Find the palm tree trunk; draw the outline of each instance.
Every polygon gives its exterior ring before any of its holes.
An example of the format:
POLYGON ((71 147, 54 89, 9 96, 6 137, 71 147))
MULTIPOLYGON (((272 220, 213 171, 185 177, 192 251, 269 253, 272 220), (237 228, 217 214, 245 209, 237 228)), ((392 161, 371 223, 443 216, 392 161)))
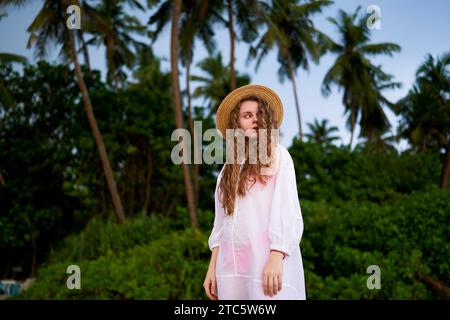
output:
POLYGON ((350 113, 350 127, 351 135, 349 145, 350 150, 353 142, 354 131, 355 125, 355 109, 354 105, 353 98, 351 98, 348 90, 344 87, 344 92, 342 100, 343 104, 346 108, 345 112, 346 114, 348 109, 350 113))
POLYGON ((349 145, 351 150, 354 136, 355 126, 356 121, 355 116, 356 109, 352 104, 350 107, 351 127, 351 132, 350 145, 349 145))
MULTIPOLYGON (((182 4, 180 0, 172 0, 172 17, 171 40, 171 68, 172 88, 174 111, 176 127, 179 128, 183 128, 183 117, 180 92, 179 88, 178 63, 178 22, 182 4)), ((198 228, 198 223, 194 197, 193 187, 188 163, 183 163, 183 169, 185 190, 189 215, 190 215, 191 225, 194 228, 198 228)), ((183 150, 187 150, 184 138, 182 141, 183 146, 183 150)))
POLYGON ((151 189, 152 169, 152 159, 150 154, 148 154, 147 157, 147 172, 145 186, 145 198, 142 210, 143 211, 143 215, 146 216, 148 215, 148 210, 150 201, 151 189))
MULTIPOLYGON (((351 147, 353 142, 354 132, 354 126, 352 123, 351 128, 351 136, 349 144, 350 149, 351 147)), ((353 119, 354 115, 352 112, 351 116, 352 118, 351 122, 352 121, 353 124, 353 119)))
POLYGON ((228 0, 228 13, 229 23, 230 45, 230 85, 231 91, 235 89, 236 89, 235 69, 234 66, 234 53, 235 47, 234 49, 235 42, 234 35, 233 18, 232 1, 228 0))
MULTIPOLYGON (((191 137, 194 137, 194 124, 192 114, 191 102, 190 87, 190 67, 192 59, 189 56, 186 66, 186 84, 188 111, 188 117, 189 125, 191 133, 191 137)), ((194 163, 193 165, 194 194, 195 204, 198 207, 199 184, 199 164, 194 163)), ((197 154, 198 150, 197 151, 198 146, 197 143, 194 143, 194 154, 197 154)))
POLYGON ((135 206, 135 202, 136 194, 135 189, 136 191, 137 178, 138 180, 137 168, 138 166, 136 157, 132 155, 130 160, 131 164, 130 173, 129 191, 130 189, 129 196, 129 202, 127 203, 128 207, 128 211, 129 215, 133 215, 135 206))
POLYGON ((420 272, 416 272, 416 277, 422 282, 427 285, 435 292, 444 299, 450 299, 450 288, 448 287, 442 282, 432 277, 427 274, 420 272))
POLYGON ((422 139, 421 150, 421 152, 425 152, 426 150, 426 139, 424 136, 422 139))
POLYGON ((89 72, 91 72, 90 60, 89 58, 88 49, 84 38, 84 34, 82 30, 81 29, 79 30, 80 34, 80 39, 82 44, 82 48, 84 60, 86 66, 89 72))
POLYGON ((288 52, 287 55, 289 72, 291 80, 293 87, 295 101, 299 128, 299 133, 300 143, 303 139, 303 135, 301 123, 300 107, 297 92, 296 85, 295 76, 293 68, 291 56, 290 52, 288 52))
POLYGON ((450 143, 447 143, 446 153, 444 163, 441 171, 440 182, 439 186, 441 190, 442 189, 446 188, 448 186, 448 182, 450 171, 450 143))
POLYGON ((78 84, 81 91, 88 120, 90 126, 95 140, 105 175, 115 211, 116 217, 119 223, 123 223, 125 219, 124 211, 113 174, 104 142, 94 114, 88 91, 84 81, 75 48, 75 38, 70 30, 69 32, 70 49, 75 68, 75 72, 78 84))

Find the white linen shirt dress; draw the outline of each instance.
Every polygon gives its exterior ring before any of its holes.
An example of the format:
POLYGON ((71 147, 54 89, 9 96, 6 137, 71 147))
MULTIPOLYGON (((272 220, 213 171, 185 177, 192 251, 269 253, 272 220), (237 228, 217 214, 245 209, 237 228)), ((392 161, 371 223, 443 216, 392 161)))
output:
POLYGON ((234 212, 232 216, 227 216, 219 198, 218 188, 225 164, 218 176, 215 192, 215 215, 213 227, 208 241, 209 249, 219 246, 216 264, 217 295, 219 300, 306 300, 303 265, 300 248, 300 242, 303 231, 303 222, 297 189, 295 172, 292 158, 287 149, 278 143, 275 154, 275 160, 267 174, 271 176, 265 185, 257 181, 250 189, 244 197, 239 196, 235 202, 234 212), (268 259, 271 248, 287 254, 283 262, 282 289, 276 294, 271 297, 264 294, 263 285, 263 270, 268 259))

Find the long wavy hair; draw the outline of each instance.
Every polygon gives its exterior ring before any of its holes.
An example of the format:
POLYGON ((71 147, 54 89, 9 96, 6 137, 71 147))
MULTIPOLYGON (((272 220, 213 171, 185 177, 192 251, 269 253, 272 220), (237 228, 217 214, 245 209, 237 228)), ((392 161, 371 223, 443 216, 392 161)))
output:
MULTIPOLYGON (((235 195, 244 197, 257 180, 265 186, 270 176, 260 174, 262 168, 271 166, 271 162, 264 164, 260 162, 260 157, 257 157, 257 161, 254 165, 249 163, 249 137, 245 136, 245 160, 242 166, 237 159, 237 154, 238 140, 235 134, 233 137, 234 143, 234 158, 232 163, 225 162, 222 177, 219 184, 219 198, 225 211, 226 215, 232 215, 234 211, 235 200, 235 195), (248 182, 253 182, 249 187, 248 182)), ((238 129, 239 125, 238 121, 239 117, 239 113, 242 103, 246 101, 256 101, 258 104, 258 129, 267 129, 267 148, 266 155, 272 160, 272 140, 271 129, 278 129, 273 110, 264 99, 254 96, 250 96, 242 99, 231 112, 228 121, 227 129, 238 129)), ((228 151, 228 144, 232 141, 226 140, 228 151)), ((259 144, 259 134, 256 141, 259 144)))

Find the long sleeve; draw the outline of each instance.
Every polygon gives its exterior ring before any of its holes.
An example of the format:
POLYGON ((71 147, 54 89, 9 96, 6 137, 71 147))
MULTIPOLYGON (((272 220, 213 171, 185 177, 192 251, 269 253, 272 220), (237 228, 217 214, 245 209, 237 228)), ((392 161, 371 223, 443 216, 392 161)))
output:
POLYGON ((269 229, 270 249, 281 251, 289 255, 299 246, 303 231, 303 221, 297 189, 296 178, 293 161, 287 149, 280 145, 280 163, 279 170, 276 177, 276 183, 274 189, 270 214, 269 229))
POLYGON ((223 171, 226 164, 224 164, 221 171, 218 176, 216 184, 215 193, 215 215, 213 227, 208 241, 208 245, 211 251, 215 247, 219 246, 220 240, 222 236, 223 232, 223 225, 225 217, 225 211, 219 199, 219 192, 218 188, 223 171))

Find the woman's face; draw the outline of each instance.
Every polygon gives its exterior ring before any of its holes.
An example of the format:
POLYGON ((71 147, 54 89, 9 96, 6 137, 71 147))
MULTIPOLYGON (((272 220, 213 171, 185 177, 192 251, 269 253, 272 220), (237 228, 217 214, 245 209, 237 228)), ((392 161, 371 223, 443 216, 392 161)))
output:
POLYGON ((239 113, 239 121, 238 119, 239 128, 242 128, 246 134, 253 135, 257 134, 258 124, 258 120, 257 116, 258 110, 258 102, 249 100, 248 101, 244 101, 241 105, 239 113))

